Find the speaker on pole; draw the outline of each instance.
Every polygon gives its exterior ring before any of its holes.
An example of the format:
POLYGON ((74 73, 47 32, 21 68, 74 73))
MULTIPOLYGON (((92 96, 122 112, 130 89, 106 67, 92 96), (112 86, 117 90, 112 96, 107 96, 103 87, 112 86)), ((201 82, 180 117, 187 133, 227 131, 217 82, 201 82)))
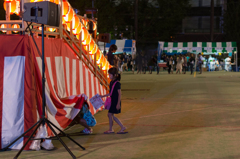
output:
POLYGON ((44 2, 29 3, 25 3, 24 6, 23 20, 25 21, 37 23, 47 25, 53 26, 57 26, 58 27, 60 23, 60 9, 59 5, 56 4, 48 1, 42 1, 44 2))

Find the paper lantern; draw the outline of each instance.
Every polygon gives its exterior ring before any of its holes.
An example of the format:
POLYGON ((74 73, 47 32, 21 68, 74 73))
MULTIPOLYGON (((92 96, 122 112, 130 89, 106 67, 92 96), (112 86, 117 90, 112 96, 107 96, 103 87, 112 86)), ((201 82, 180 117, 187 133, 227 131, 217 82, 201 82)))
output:
POLYGON ((85 42, 88 36, 88 31, 84 28, 83 27, 82 34, 82 41, 85 42))
POLYGON ((66 24, 66 22, 63 16, 62 18, 62 24, 66 24))
POLYGON ((99 50, 97 50, 96 55, 96 61, 98 61, 100 57, 101 54, 99 50))
POLYGON ((53 32, 57 29, 55 28, 48 28, 48 31, 53 32))
POLYGON ((80 20, 78 16, 76 15, 74 15, 73 29, 74 30, 78 28, 80 24, 80 20))
MULTIPOLYGON (((7 28, 7 25, 6 24, 2 24, 1 27, 2 28, 7 28)), ((5 31, 7 30, 2 30, 3 33, 7 32, 5 31)))
POLYGON ((88 47, 89 46, 85 45, 83 46, 84 50, 88 51, 88 47))
MULTIPOLYGON (((13 26, 12 24, 12 28, 20 28, 20 25, 18 24, 14 24, 13 26)), ((13 31, 14 33, 18 33, 20 31, 13 31)))
POLYGON ((60 0, 54 0, 54 3, 59 5, 60 4, 60 0))
POLYGON ((87 27, 88 22, 87 21, 86 19, 81 19, 82 22, 85 27, 87 27))
MULTIPOLYGON (((3 6, 6 12, 6 3, 9 3, 10 7, 10 14, 16 13, 17 14, 18 14, 17 1, 15 0, 11 0, 13 1, 5 1, 3 5, 3 6)), ((18 4, 19 4, 19 3, 18 2, 18 4)))
POLYGON ((108 61, 107 61, 103 69, 104 70, 109 70, 109 65, 108 61))
POLYGON ((65 23, 67 26, 67 30, 70 31, 70 23, 65 23))
POLYGON ((74 12, 72 8, 71 7, 68 13, 64 18, 66 22, 67 23, 71 22, 73 18, 74 14, 74 12))
POLYGON ((63 1, 62 4, 62 16, 65 17, 66 17, 66 16, 68 13, 70 8, 70 4, 66 1, 63 1))
POLYGON ((94 21, 93 23, 93 30, 95 31, 97 27, 96 23, 94 21))
POLYGON ((92 49, 91 54, 95 54, 97 52, 98 48, 98 47, 95 43, 95 46, 93 50, 92 49))
MULTIPOLYGON (((78 25, 79 27, 80 22, 79 18, 75 15, 74 14, 72 21, 72 29, 73 31, 78 28, 78 25)), ((70 31, 70 23, 66 23, 67 25, 67 30, 70 31)), ((74 35, 76 35, 75 32, 74 35)))
POLYGON ((100 53, 100 57, 97 62, 97 65, 103 64, 102 63, 104 57, 102 53, 100 53))
POLYGON ((82 30, 82 24, 80 22, 79 25, 74 31, 73 29, 73 34, 76 35, 80 34, 82 30))
POLYGON ((102 63, 102 70, 107 70, 107 66, 108 62, 106 58, 104 56, 102 63))
POLYGON ((87 34, 87 39, 83 41, 84 46, 85 45, 88 45, 90 43, 91 39, 91 35, 89 34, 87 34))
POLYGON ((95 43, 93 39, 92 39, 89 45, 89 51, 92 51, 94 49, 95 43))
POLYGON ((44 0, 42 0, 30 0, 30 2, 40 2, 44 0))

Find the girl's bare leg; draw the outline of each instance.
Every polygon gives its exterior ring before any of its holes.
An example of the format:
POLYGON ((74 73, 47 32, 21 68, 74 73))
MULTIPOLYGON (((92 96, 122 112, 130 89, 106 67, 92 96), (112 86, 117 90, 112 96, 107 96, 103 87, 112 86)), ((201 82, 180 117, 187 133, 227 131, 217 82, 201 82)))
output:
POLYGON ((79 125, 80 124, 86 128, 91 131, 92 130, 87 124, 86 120, 84 119, 80 119, 79 121, 79 125))
POLYGON ((125 127, 124 127, 122 123, 118 118, 114 116, 114 115, 113 113, 113 118, 116 123, 121 127, 121 130, 119 131, 123 131, 127 128, 125 127))
POLYGON ((108 113, 109 123, 109 131, 113 131, 112 126, 113 128, 113 114, 112 113, 108 113))

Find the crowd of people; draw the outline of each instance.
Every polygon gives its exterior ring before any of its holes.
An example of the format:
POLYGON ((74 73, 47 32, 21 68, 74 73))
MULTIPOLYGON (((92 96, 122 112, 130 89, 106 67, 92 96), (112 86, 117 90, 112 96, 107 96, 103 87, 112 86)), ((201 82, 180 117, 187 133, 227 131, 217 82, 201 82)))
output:
POLYGON ((200 74, 202 73, 202 68, 201 68, 203 61, 202 56, 203 55, 199 54, 197 59, 195 59, 195 55, 193 54, 188 55, 190 56, 186 55, 177 55, 169 56, 163 55, 161 58, 163 61, 167 63, 168 73, 169 74, 173 74, 173 73, 176 69, 176 74, 186 74, 186 71, 190 70, 191 74, 193 74, 193 70, 195 65, 195 61, 197 62, 196 65, 197 66, 198 66, 200 74))
POLYGON ((151 75, 153 70, 153 69, 157 68, 157 73, 159 73, 159 69, 157 66, 157 54, 153 55, 154 56, 149 56, 144 53, 144 51, 143 51, 138 55, 134 57, 131 56, 133 55, 127 55, 125 51, 123 54, 112 54, 115 53, 117 49, 116 45, 111 45, 109 49, 108 55, 107 53, 106 56, 110 64, 117 68, 120 74, 125 71, 132 71, 133 73, 136 71, 141 74, 141 73, 146 74, 147 69, 151 75))
MULTIPOLYGON (((161 62, 165 62, 168 66, 164 68, 164 70, 168 70, 168 73, 171 74, 176 70, 176 74, 186 74, 186 71, 190 71, 191 74, 193 74, 193 70, 197 70, 201 74, 203 70, 215 71, 222 70, 231 71, 231 65, 232 61, 231 57, 226 56, 226 55, 222 56, 208 55, 203 56, 200 52, 196 58, 196 54, 188 53, 187 54, 181 55, 182 54, 178 55, 167 56, 166 54, 162 54, 160 60, 161 58, 161 62)), ((126 53, 120 54, 113 54, 117 49, 117 45, 111 45, 108 54, 106 55, 110 64, 115 66, 119 71, 121 73, 125 71, 132 71, 132 72, 136 71, 141 74, 141 73, 145 74, 148 70, 150 75, 153 72, 151 71, 156 70, 157 74, 159 74, 159 70, 157 53, 153 54, 146 53, 142 51, 134 57, 131 56, 133 55, 127 55, 126 53)))
POLYGON ((231 66, 233 61, 232 61, 231 57, 226 56, 221 57, 212 55, 201 56, 203 55, 200 53, 195 57, 197 55, 190 53, 183 55, 179 55, 167 56, 163 54, 161 58, 162 61, 167 63, 168 71, 169 74, 176 70, 176 74, 180 73, 186 74, 186 71, 191 71, 191 75, 196 66, 196 70, 199 71, 200 75, 202 73, 203 69, 210 71, 218 71, 220 70, 231 71, 231 66), (195 62, 196 60, 196 64, 195 62))

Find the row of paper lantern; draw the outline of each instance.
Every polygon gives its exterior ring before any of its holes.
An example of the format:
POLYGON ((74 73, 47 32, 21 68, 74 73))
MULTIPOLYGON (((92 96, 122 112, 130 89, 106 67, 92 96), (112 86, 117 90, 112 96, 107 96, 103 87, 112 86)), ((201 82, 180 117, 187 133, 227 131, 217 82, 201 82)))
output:
MULTIPOLYGON (((81 20, 75 13, 73 9, 67 0, 62 1, 62 18, 63 24, 67 24, 67 30, 69 31, 71 30, 70 25, 71 27, 70 22, 72 22, 72 30, 74 35, 79 39, 80 38, 80 34, 82 31, 82 37, 81 37, 84 48, 87 51, 89 51, 89 54, 93 56, 91 57, 94 58, 94 54, 96 53, 96 60, 98 65, 102 64, 102 69, 105 70, 109 69, 110 66, 107 60, 101 52, 100 50, 86 28, 88 24, 88 20, 86 19, 81 18, 81 20)), ((16 13, 14 14, 19 14, 19 12, 20 0, 5 0, 4 3, 4 7, 6 11, 6 3, 10 3, 10 12, 11 14, 16 13)), ((60 3, 60 0, 47 0, 49 1, 58 4, 60 3)), ((11 28, 17 28, 21 27, 17 24, 15 24, 11 26, 13 27, 11 28)), ((38 2, 43 1, 45 0, 30 0, 30 2, 38 2)), ((93 22, 93 30, 97 29, 96 28, 96 24, 97 23, 93 22)), ((52 32, 56 30, 55 28, 48 28, 48 30, 52 32)), ((2 24, 0 28, 6 28, 6 24, 2 24)), ((3 31, 1 32, 5 32, 7 31, 3 31)), ((19 31, 15 31, 13 32, 17 32, 19 31)))
MULTIPOLYGON (((73 23, 72 30, 77 29, 78 25, 79 27, 80 21, 82 22, 83 26, 87 27, 89 20, 82 18, 81 19, 81 20, 80 19, 75 13, 73 9, 69 3, 68 1, 63 1, 62 6, 62 14, 63 18, 62 16, 63 21, 62 19, 63 24, 67 24, 68 26, 68 31, 70 31, 70 24, 68 23, 72 22, 73 23)), ((96 30, 96 24, 97 23, 93 22, 93 30, 96 30)))
MULTIPOLYGON (((20 25, 18 24, 14 24, 10 27, 15 28, 20 28, 20 25)), ((6 24, 2 24, 0 27, 3 28, 7 28, 7 25, 6 24)), ((2 30, 3 33, 8 32, 6 30, 2 30)), ((13 31, 14 33, 18 33, 20 31, 13 31)))
MULTIPOLYGON (((89 33, 87 29, 88 20, 81 18, 77 16, 72 8, 69 3, 70 2, 64 1, 63 0, 62 13, 62 18, 63 24, 66 24, 67 26, 67 30, 69 31, 71 30, 70 25, 71 27, 70 23, 72 23, 72 30, 74 35, 79 39, 81 34, 82 43, 85 50, 88 51, 92 58, 93 59, 95 58, 94 54, 96 54, 96 61, 98 65, 102 64, 102 69, 104 70, 108 70, 111 66, 108 62, 108 61, 104 56, 100 50, 92 37, 89 33)), ((97 29, 96 28, 96 24, 97 23, 93 22, 93 30, 97 29)))
MULTIPOLYGON (((89 56, 90 54, 93 60, 96 57, 97 66, 98 65, 102 64, 102 69, 104 70, 108 70, 111 66, 108 61, 104 56, 103 54, 98 47, 98 46, 92 38, 91 33, 90 35, 86 28, 83 28, 82 31, 82 38, 81 36, 83 46, 86 51, 89 51, 89 56), (93 55, 97 54, 96 55, 96 56, 93 55)), ((80 33, 77 37, 78 39, 79 37, 80 33)))

